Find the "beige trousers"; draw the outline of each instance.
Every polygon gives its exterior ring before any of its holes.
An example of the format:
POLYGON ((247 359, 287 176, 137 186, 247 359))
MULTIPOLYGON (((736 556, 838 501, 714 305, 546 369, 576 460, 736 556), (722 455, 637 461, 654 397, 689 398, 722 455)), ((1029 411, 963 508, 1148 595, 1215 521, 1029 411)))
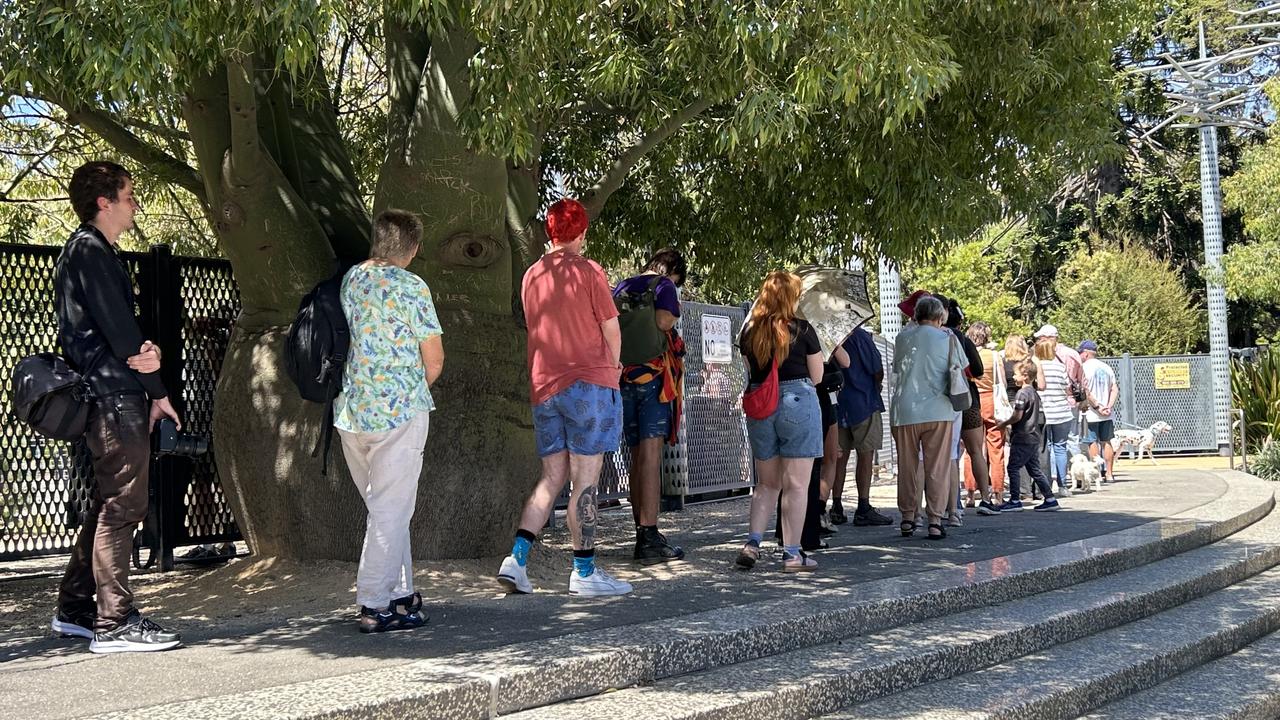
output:
POLYGON ((949 481, 950 445, 953 422, 949 420, 892 427, 892 434, 896 443, 899 473, 898 480, 898 504, 903 522, 913 521, 918 513, 922 485, 929 511, 929 524, 941 524, 942 516, 939 511, 944 512, 954 505, 954 497, 949 498, 949 481), (924 461, 922 466, 918 460, 922 452, 924 461))

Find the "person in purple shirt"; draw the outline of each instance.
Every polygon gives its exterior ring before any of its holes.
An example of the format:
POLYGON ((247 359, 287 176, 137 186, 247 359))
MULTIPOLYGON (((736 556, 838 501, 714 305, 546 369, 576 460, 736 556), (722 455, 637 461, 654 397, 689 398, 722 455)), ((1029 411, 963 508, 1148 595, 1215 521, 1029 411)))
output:
MULTIPOLYGON (((681 390, 668 352, 643 363, 624 366, 620 385, 622 398, 624 439, 630 450, 631 462, 629 495, 636 527, 635 561, 648 565, 684 559, 683 548, 670 545, 657 526, 661 490, 660 473, 663 443, 671 436, 674 400, 681 390)), ((672 333, 680 314, 678 287, 683 285, 687 271, 686 259, 674 249, 663 249, 654 254, 640 274, 622 281, 614 289, 614 298, 625 295, 642 296, 653 287, 655 316, 658 331, 672 333)))
POLYGON ((868 331, 858 326, 833 355, 844 375, 844 384, 839 394, 837 406, 839 429, 840 452, 830 514, 833 523, 840 524, 847 520, 842 507, 841 498, 850 454, 856 452, 855 480, 858 494, 858 506, 854 516, 854 526, 891 525, 892 519, 879 513, 870 505, 869 497, 875 453, 882 447, 884 406, 881 391, 884 375, 881 355, 868 331))

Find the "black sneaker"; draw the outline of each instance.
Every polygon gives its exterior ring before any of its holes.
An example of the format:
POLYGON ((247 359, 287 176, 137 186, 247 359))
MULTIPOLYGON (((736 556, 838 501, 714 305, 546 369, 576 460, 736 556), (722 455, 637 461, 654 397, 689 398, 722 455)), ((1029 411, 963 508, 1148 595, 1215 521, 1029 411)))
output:
POLYGON ((94 653, 143 652, 150 652, 168 650, 181 645, 181 639, 178 633, 169 631, 134 611, 128 617, 125 623, 112 630, 96 632, 90 646, 90 651, 94 653))
POLYGON ((893 524, 893 520, 889 517, 877 512, 873 507, 869 507, 865 510, 857 510, 854 515, 853 522, 854 526, 883 526, 893 524))
POLYGON ((653 528, 646 528, 637 535, 637 540, 634 552, 634 560, 644 565, 652 565, 672 561, 682 560, 686 554, 680 546, 673 546, 668 543, 664 535, 653 528))
POLYGON ((840 525, 848 523, 848 517, 844 512, 842 507, 837 507, 833 506, 829 512, 828 515, 830 522, 834 525, 840 525))
POLYGON ((377 633, 390 631, 414 629, 423 626, 428 620, 422 609, 421 594, 415 593, 409 596, 393 600, 388 610, 378 610, 362 606, 360 611, 359 630, 363 633, 377 633))
POLYGON ((93 640, 94 636, 94 626, 97 613, 89 612, 70 615, 59 609, 51 620, 51 631, 60 637, 75 637, 93 640))

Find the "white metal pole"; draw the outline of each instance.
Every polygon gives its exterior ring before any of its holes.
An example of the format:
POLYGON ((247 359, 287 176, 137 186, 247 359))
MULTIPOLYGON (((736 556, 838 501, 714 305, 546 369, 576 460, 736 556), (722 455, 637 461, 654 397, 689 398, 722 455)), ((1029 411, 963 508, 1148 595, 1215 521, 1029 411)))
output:
POLYGON ((882 256, 879 260, 878 289, 880 305, 880 334, 892 345, 901 327, 901 317, 897 307, 901 300, 901 281, 897 270, 882 256))
MULTIPOLYGON (((1213 389, 1215 434, 1220 453, 1230 449, 1230 413, 1231 399, 1227 306, 1224 287, 1220 284, 1221 262, 1223 253, 1221 192, 1216 127, 1210 125, 1199 127, 1203 237, 1207 282, 1208 317, 1213 389)), ((1200 25, 1200 58, 1207 57, 1203 21, 1200 25)))

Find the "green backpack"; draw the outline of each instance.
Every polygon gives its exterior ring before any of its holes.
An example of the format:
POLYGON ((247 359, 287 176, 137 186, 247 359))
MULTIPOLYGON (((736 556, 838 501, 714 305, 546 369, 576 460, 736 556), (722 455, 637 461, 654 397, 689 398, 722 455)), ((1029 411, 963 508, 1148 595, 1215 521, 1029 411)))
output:
POLYGON ((667 334, 658 328, 656 321, 656 287, 663 276, 655 276, 644 293, 640 294, 625 293, 614 297, 615 304, 620 313, 619 320, 622 340, 621 353, 621 362, 625 365, 637 365, 646 363, 664 354, 668 346, 667 334))

